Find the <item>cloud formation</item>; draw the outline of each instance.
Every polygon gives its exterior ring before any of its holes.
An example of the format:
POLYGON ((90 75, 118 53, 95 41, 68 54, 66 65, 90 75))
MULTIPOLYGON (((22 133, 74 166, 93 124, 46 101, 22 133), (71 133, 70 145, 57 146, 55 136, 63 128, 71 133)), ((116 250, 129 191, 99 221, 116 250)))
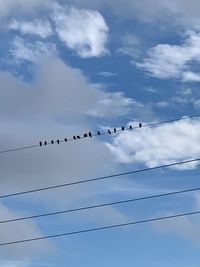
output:
MULTIPOLYGON (((133 132, 123 132, 113 140, 113 144, 106 144, 110 150, 116 157, 120 163, 125 163, 129 164, 136 163, 143 163, 148 167, 152 167, 165 164, 169 164, 178 161, 187 160, 193 158, 199 158, 200 154, 200 150, 199 145, 200 139, 199 135, 200 127, 200 120, 185 120, 187 121, 182 121, 164 125, 153 128, 146 127, 139 130, 139 129, 133 132)), ((197 161, 196 163, 188 164, 176 167, 176 168, 181 169, 192 169, 197 167, 199 163, 197 161)))
POLYGON ((55 24, 55 29, 61 41, 63 41, 68 48, 76 51, 78 55, 84 58, 94 57, 98 57, 106 54, 108 51, 106 47, 108 39, 108 35, 109 29, 102 15, 98 11, 82 9, 78 9, 71 7, 55 5, 55 7, 52 18, 55 24))
POLYGON ((10 23, 8 27, 12 30, 18 31, 23 34, 28 34, 41 36, 39 37, 44 38, 48 37, 53 34, 53 31, 50 23, 48 20, 36 19, 32 21, 21 20, 19 21, 15 19, 10 23))
POLYGON ((148 72, 151 76, 163 79, 178 78, 185 82, 190 81, 199 81, 199 74, 192 72, 191 67, 191 63, 198 64, 200 63, 200 53, 199 49, 200 43, 200 34, 193 32, 188 32, 189 35, 182 45, 178 45, 160 44, 152 48, 148 52, 148 57, 144 58, 143 63, 137 63, 138 67, 148 72))
POLYGON ((39 41, 33 42, 26 41, 26 40, 19 37, 16 37, 13 41, 11 45, 9 53, 11 57, 11 58, 15 63, 19 63, 22 61, 26 61, 34 63, 37 63, 43 59, 47 57, 55 55, 57 51, 55 45, 51 43, 47 43, 39 41))

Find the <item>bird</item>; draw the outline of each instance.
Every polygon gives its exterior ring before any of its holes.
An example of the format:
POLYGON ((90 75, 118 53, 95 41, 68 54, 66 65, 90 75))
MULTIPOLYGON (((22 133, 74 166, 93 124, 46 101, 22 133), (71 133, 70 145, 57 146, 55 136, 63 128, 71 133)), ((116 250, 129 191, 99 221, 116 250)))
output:
POLYGON ((42 142, 40 140, 39 145, 42 146, 42 142))
POLYGON ((73 139, 76 140, 76 136, 73 136, 73 139))
POLYGON ((54 144, 54 140, 51 140, 51 144, 54 144))
POLYGON ((114 133, 118 132, 117 131, 115 127, 114 129, 114 133))
POLYGON ((125 127, 123 125, 121 129, 123 132, 125 129, 125 127))
POLYGON ((57 140, 57 144, 61 143, 60 142, 60 140, 57 140))
POLYGON ((68 141, 66 137, 64 140, 66 143, 68 141))
POLYGON ((108 134, 111 134, 111 130, 109 128, 108 130, 108 134))
POLYGON ((143 127, 142 126, 142 123, 139 123, 139 128, 143 127))
POLYGON ((101 134, 99 130, 97 133, 100 137, 101 134))
POLYGON ((84 134, 84 138, 87 138, 89 136, 86 134, 84 134))
POLYGON ((92 133, 90 131, 88 134, 90 138, 92 137, 92 133))
POLYGON ((132 124, 131 126, 130 124, 129 129, 133 129, 132 124))
POLYGON ((81 139, 79 135, 77 135, 77 139, 81 140, 79 139, 81 139))
POLYGON ((45 147, 47 145, 47 141, 45 141, 44 143, 45 147))

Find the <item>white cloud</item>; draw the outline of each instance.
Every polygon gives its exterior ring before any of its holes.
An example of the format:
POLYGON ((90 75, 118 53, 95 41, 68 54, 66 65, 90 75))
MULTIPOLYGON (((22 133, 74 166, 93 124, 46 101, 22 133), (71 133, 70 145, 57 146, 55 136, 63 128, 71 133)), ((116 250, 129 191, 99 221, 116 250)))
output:
POLYGON ((47 20, 36 19, 32 21, 20 20, 22 21, 14 20, 8 25, 9 29, 19 31, 23 34, 39 35, 41 38, 45 38, 53 34, 53 31, 51 27, 50 22, 47 20))
MULTIPOLYGON (((146 127, 132 132, 124 132, 115 138, 114 139, 113 144, 107 144, 108 147, 114 155, 118 158, 119 162, 124 163, 142 163, 149 167, 153 167, 159 165, 165 164, 169 164, 178 161, 185 160, 193 158, 198 158, 200 155, 200 150, 199 145, 200 139, 199 135, 200 127, 200 120, 186 120, 182 121, 163 125, 153 128, 146 127)), ((181 169, 192 169, 198 166, 198 162, 194 163, 175 167, 181 169)))
POLYGON ((108 39, 108 33, 109 29, 102 15, 98 11, 82 9, 78 9, 71 7, 55 5, 54 12, 52 18, 54 22, 56 27, 55 29, 61 41, 63 41, 68 48, 76 51, 78 55, 84 58, 94 57, 98 57, 107 54, 108 50, 107 51, 106 46, 108 39))
POLYGON ((196 74, 198 73, 194 73, 190 71, 187 71, 183 73, 183 81, 186 82, 191 82, 189 81, 194 82, 199 82, 200 80, 200 73, 196 74))
POLYGON ((91 107, 93 108, 87 113, 95 117, 106 117, 113 118, 116 116, 124 116, 131 113, 133 114, 137 114, 137 115, 143 111, 144 111, 144 105, 130 98, 126 98, 122 92, 112 93, 108 93, 100 92, 99 90, 99 94, 100 98, 98 104, 97 102, 95 106, 91 107), (133 109, 134 106, 134 111, 133 109))
POLYGON ((42 41, 37 41, 34 43, 29 42, 19 37, 16 37, 12 43, 11 46, 10 51, 10 55, 14 61, 19 63, 21 61, 29 61, 34 63, 39 62, 42 58, 51 56, 52 55, 56 53, 56 47, 54 44, 41 42, 42 41))
POLYGON ((117 74, 116 73, 105 71, 100 72, 98 73, 99 75, 107 78, 115 76, 117 76, 117 74))
MULTIPOLYGON (((0 92, 0 121, 1 125, 0 140, 1 149, 35 143, 37 144, 39 140, 48 140, 67 137, 71 137, 75 134, 82 134, 94 129, 93 124, 95 119, 100 116, 106 118, 110 116, 110 110, 108 106, 112 109, 112 115, 117 117, 130 111, 129 106, 133 107, 133 103, 122 94, 118 93, 109 93, 102 91, 100 87, 92 84, 85 77, 82 72, 67 65, 58 58, 50 58, 40 62, 35 67, 35 72, 34 81, 30 83, 25 82, 7 72, 0 72, 0 82, 3 86, 0 92), (92 123, 90 122, 91 116, 87 114, 94 109, 98 109, 98 114, 92 114, 92 123)), ((107 147, 102 141, 94 138, 75 142, 45 147, 42 148, 6 154, 1 159, 0 165, 1 173, 1 181, 0 194, 25 190, 31 188, 36 188, 85 178, 98 174, 109 173, 111 168, 114 171, 118 166, 107 147)), ((24 200, 27 206, 31 203, 38 204, 45 211, 50 208, 65 208, 74 207, 80 205, 80 200, 83 206, 85 201, 96 201, 96 184, 70 188, 69 189, 47 192, 42 194, 32 195, 24 200)), ((118 211, 110 209, 100 213, 104 220, 112 221, 123 217, 118 211)), ((27 234, 38 237, 38 233, 27 230, 27 234)), ((11 237, 21 238, 19 230, 16 237, 10 230, 11 237)), ((4 233, 0 235, 1 241, 8 236, 3 236, 6 232, 4 227, 4 233)), ((14 247, 15 253, 23 256, 24 254, 20 252, 14 247)), ((59 232, 55 227, 48 232, 59 232)), ((22 232, 26 235, 26 226, 22 232)), ((104 192, 102 186, 101 196, 104 192)), ((14 205, 17 206, 17 199, 14 205)), ((9 255, 13 255, 7 250, 9 255)), ((4 250, 1 254, 5 255, 4 250)), ((97 220, 97 214, 94 219, 97 220)), ((36 213, 34 209, 32 212, 36 213)))
MULTIPOLYGON (((1 224, 0 231, 0 243, 8 242, 13 241, 30 238, 34 236, 39 237, 43 235, 33 220, 26 221, 15 222, 15 224, 11 223, 1 224)), ((46 241, 41 241, 43 242, 29 244, 29 246, 6 246, 1 248, 0 254, 0 258, 4 257, 5 258, 9 257, 11 259, 27 258, 40 253, 44 253, 52 249, 50 243, 46 241)), ((11 209, 0 203, 1 218, 8 219, 26 216, 28 214, 21 211, 17 211, 13 209, 11 209)), ((22 261, 15 261, 11 262, 6 262, 5 266, 29 266, 28 262, 22 261)), ((4 266, 1 262, 0 260, 0 266, 4 266)))
POLYGON ((199 14, 200 4, 198 0, 193 0, 189 1, 185 0, 150 0, 152 1, 146 0, 141 1, 139 0, 120 0, 116 1, 98 0, 65 0, 65 2, 83 7, 90 8, 97 8, 101 10, 109 9, 122 19, 133 18, 137 18, 140 20, 147 22, 164 22, 168 24, 185 26, 188 27, 200 27, 200 23, 199 14))
POLYGON ((148 53, 148 57, 143 60, 143 63, 137 63, 138 67, 143 69, 153 76, 161 79, 178 78, 182 79, 184 81, 199 81, 199 74, 195 74, 190 70, 191 66, 191 63, 200 63, 200 52, 199 48, 200 44, 200 34, 193 32, 188 32, 189 36, 182 45, 178 45, 160 44, 150 49, 148 53))
POLYGON ((141 53, 139 49, 141 42, 139 38, 133 34, 125 34, 121 39, 121 46, 118 50, 117 48, 117 52, 123 55, 125 55, 129 56, 133 59, 138 57, 141 53))
MULTIPOLYGON (((78 8, 95 9, 103 11, 109 9, 122 19, 133 18, 137 18, 142 21, 151 22, 159 21, 166 22, 167 24, 171 23, 172 25, 176 24, 185 26, 190 27, 199 28, 200 26, 199 12, 200 4, 198 0, 193 0, 189 1, 185 0, 179 1, 181 0, 142 0, 144 1, 136 0, 118 0, 117 3, 115 1, 99 0, 65 0, 64 3, 68 5, 73 5, 78 8)), ((16 13, 30 14, 35 12, 40 11, 45 9, 49 11, 53 3, 59 1, 49 0, 42 1, 40 0, 14 0, 0 0, 0 16, 6 16, 10 15, 15 12, 16 13)))
POLYGON ((32 14, 36 11, 44 9, 46 10, 46 9, 50 8, 50 5, 55 1, 53 0, 47 0, 43 1, 39 0, 25 0, 27 1, 21 0, 14 0, 16 1, 10 0, 0 0, 0 17, 3 17, 12 15, 13 13, 16 14, 22 13, 23 14, 32 14))

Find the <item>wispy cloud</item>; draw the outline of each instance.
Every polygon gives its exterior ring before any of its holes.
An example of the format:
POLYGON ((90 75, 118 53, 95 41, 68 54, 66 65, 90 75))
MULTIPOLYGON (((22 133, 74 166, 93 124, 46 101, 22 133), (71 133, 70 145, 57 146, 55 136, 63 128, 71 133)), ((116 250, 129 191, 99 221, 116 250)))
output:
POLYGON ((191 68, 191 63, 200 63, 200 53, 199 49, 200 43, 200 34, 193 32, 188 32, 189 36, 182 45, 178 45, 160 44, 152 48, 148 52, 148 57, 144 58, 142 63, 135 64, 140 68, 144 70, 150 75, 161 79, 165 79, 176 78, 180 79, 184 82, 191 81, 196 82, 200 80, 199 78, 200 74, 198 73, 194 73, 191 68))
POLYGON ((8 25, 9 29, 13 30, 18 31, 23 34, 27 34, 36 35, 40 36, 41 38, 45 38, 53 34, 53 30, 49 21, 45 19, 41 20, 42 19, 37 19, 30 21, 23 20, 17 21, 19 20, 14 20, 8 25))
POLYGON ((26 41, 26 40, 19 37, 16 37, 11 44, 10 53, 11 58, 14 62, 19 63, 22 61, 27 61, 35 63, 39 62, 41 59, 50 56, 55 55, 57 50, 55 45, 51 43, 47 43, 39 41, 34 42, 34 43, 26 41))

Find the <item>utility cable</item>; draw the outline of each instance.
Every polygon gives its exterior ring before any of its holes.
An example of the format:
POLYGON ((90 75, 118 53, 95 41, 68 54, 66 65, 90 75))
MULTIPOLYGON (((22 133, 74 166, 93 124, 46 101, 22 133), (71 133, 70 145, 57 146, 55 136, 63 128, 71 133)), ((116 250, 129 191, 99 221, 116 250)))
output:
POLYGON ((129 127, 125 127, 123 126, 120 128, 115 128, 111 131, 109 128, 107 132, 102 132, 98 131, 97 133, 93 133, 89 132, 83 135, 84 136, 78 135, 73 136, 73 138, 64 138, 64 140, 61 140, 59 139, 55 141, 54 140, 41 142, 41 141, 37 144, 26 146, 16 148, 12 148, 3 150, 0 150, 0 154, 4 154, 6 153, 24 150, 32 149, 36 148, 50 145, 70 142, 75 141, 82 139, 100 136, 107 135, 111 135, 109 134, 115 133, 117 134, 123 131, 128 131, 144 127, 148 127, 157 126, 163 124, 170 123, 178 121, 180 121, 188 119, 198 118, 200 117, 200 113, 199 115, 197 114, 198 115, 193 115, 185 117, 177 118, 169 120, 162 121, 153 123, 145 124, 144 125, 140 123, 139 122, 139 126, 134 126, 130 125, 129 127))
POLYGON ((35 189, 24 191, 13 193, 8 194, 4 195, 0 195, 0 199, 12 197, 34 193, 39 192, 56 189, 71 186, 78 185, 86 183, 94 182, 98 181, 103 180, 114 178, 129 175, 139 173, 165 168, 191 163, 198 162, 200 161, 200 158, 196 158, 198 159, 192 159, 184 161, 175 162, 170 164, 162 165, 157 166, 148 168, 141 169, 125 172, 104 176, 94 178, 83 180, 65 183, 51 186, 43 187, 35 189))
POLYGON ((0 221, 0 224, 8 223, 26 220, 39 218, 44 217, 59 215, 69 213, 82 211, 111 206, 122 204, 132 203, 135 202, 147 200, 159 198, 171 196, 178 195, 186 193, 195 192, 200 190, 200 187, 196 188, 193 188, 184 190, 176 191, 160 194, 147 196, 118 201, 101 204, 94 205, 90 206, 86 206, 77 208, 59 211, 52 212, 50 213, 46 213, 35 215, 23 217, 16 218, 3 220, 0 221))
POLYGON ((200 211, 192 211, 194 212, 183 213, 171 215, 170 216, 156 217, 143 220, 136 221, 125 223, 109 225, 101 227, 93 228, 86 229, 63 233, 53 235, 49 235, 40 237, 36 237, 25 239, 24 239, 13 241, 8 242, 0 243, 0 247, 6 246, 19 244, 31 242, 44 240, 49 239, 62 237, 67 236, 77 235, 87 233, 94 232, 111 229, 124 227, 142 224, 171 219, 179 218, 189 216, 196 215, 200 214, 200 211))

